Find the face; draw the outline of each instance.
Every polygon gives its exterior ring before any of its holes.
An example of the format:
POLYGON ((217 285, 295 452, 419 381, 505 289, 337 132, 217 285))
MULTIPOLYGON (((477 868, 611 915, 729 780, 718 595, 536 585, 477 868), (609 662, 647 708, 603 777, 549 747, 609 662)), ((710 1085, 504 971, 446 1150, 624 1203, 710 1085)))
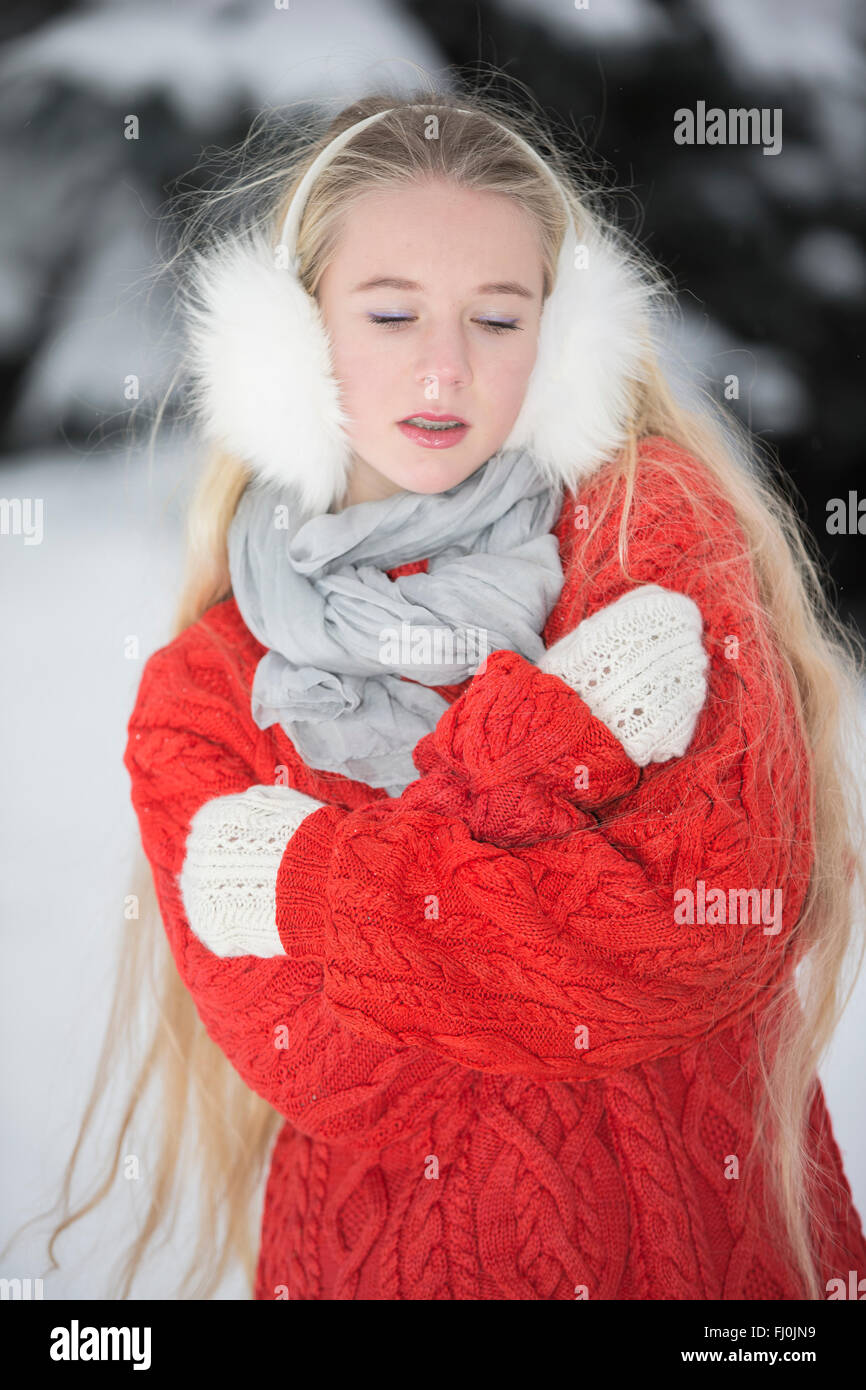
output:
POLYGON ((421 186, 370 193, 348 215, 336 252, 319 281, 317 299, 332 346, 332 361, 354 451, 348 492, 332 510, 361 501, 381 499, 403 490, 431 495, 451 488, 476 471, 504 442, 520 410, 537 351, 543 287, 541 254, 534 223, 513 198, 459 188, 437 179, 421 186), (417 416, 460 417, 466 427, 433 432, 400 423, 417 416))

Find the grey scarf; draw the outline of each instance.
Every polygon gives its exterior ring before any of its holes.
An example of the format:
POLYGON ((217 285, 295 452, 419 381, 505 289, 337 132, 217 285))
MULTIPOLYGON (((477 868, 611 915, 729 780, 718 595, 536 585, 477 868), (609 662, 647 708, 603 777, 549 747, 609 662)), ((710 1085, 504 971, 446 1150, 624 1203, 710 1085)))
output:
POLYGON ((540 634, 564 583, 557 539, 551 532, 561 508, 562 490, 543 479, 527 450, 500 450, 467 478, 444 493, 430 495, 401 491, 386 499, 352 504, 340 512, 303 516, 295 489, 252 481, 242 494, 228 533, 229 561, 234 598, 247 627, 268 650, 255 671, 251 705, 254 722, 263 730, 277 721, 309 768, 335 771, 396 795, 419 776, 410 755, 419 739, 433 729, 449 703, 431 687, 460 683, 481 668, 489 651, 507 647, 536 662, 545 650, 540 634), (426 557, 429 571, 390 579, 384 571, 426 557))

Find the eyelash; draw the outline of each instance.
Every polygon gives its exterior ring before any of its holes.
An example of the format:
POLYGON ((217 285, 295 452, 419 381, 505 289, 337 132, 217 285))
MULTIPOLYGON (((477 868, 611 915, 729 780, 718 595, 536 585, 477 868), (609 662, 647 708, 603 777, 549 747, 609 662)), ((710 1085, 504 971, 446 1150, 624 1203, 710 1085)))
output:
MULTIPOLYGON (((411 321, 411 316, 398 317, 394 316, 381 316, 370 313, 367 318, 372 322, 379 325, 383 325, 390 329, 411 321)), ((512 331, 522 331, 519 324, 513 323, 480 320, 486 331, 497 334, 512 331)))

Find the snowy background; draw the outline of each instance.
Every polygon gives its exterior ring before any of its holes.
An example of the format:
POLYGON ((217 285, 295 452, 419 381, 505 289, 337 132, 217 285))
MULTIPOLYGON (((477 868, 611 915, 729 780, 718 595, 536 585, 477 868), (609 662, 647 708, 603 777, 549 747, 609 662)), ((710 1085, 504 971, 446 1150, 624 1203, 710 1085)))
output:
MULTIPOLYGON (((644 0, 594 0, 582 11, 569 0, 430 4, 293 0, 286 11, 265 0, 67 6, 19 0, 4 7, 0 56, 0 169, 4 190, 0 245, 0 496, 44 499, 44 538, 37 546, 0 534, 4 629, 0 893, 4 902, 2 1240, 53 1201, 90 1085, 108 1013, 115 958, 136 833, 122 753, 143 660, 167 639, 180 581, 183 510, 197 466, 196 444, 168 424, 151 459, 139 422, 165 393, 177 364, 167 291, 153 274, 167 189, 182 174, 192 188, 202 148, 232 146, 264 108, 332 106, 387 83, 414 90, 416 63, 430 73, 495 64, 583 137, 623 194, 620 214, 678 281, 683 316, 677 344, 718 398, 727 373, 741 375, 741 418, 774 447, 801 499, 800 510, 829 564, 842 614, 866 628, 861 536, 827 536, 826 502, 862 485, 862 349, 866 316, 864 236, 864 10, 850 0, 691 0, 663 5, 644 0), (776 157, 748 147, 682 147, 672 141, 674 110, 706 104, 783 108, 783 149, 776 157), (131 415, 123 384, 131 373, 141 381, 140 417, 131 415), (139 116, 140 139, 123 139, 124 117, 139 116), (139 659, 123 656, 128 635, 139 637, 139 659)), ((107 1201, 60 1239, 61 1269, 45 1276, 45 1298, 105 1298, 108 1270, 140 1221, 145 1196, 119 1177, 107 1201)), ((865 980, 861 980, 821 1075, 858 1209, 866 1219, 865 980)), ((144 1267, 132 1296, 170 1298, 191 1235, 182 1222, 168 1248, 144 1267)), ((31 1226, 1 1253, 0 1276, 45 1275, 44 1225, 31 1226)), ((221 1286, 220 1298, 245 1297, 239 1274, 221 1286)))

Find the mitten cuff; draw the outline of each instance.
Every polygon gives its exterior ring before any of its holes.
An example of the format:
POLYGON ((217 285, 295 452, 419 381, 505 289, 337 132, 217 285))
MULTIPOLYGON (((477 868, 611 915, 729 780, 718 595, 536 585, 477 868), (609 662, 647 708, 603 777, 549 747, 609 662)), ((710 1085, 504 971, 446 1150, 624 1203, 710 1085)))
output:
POLYGON ((547 652, 539 666, 558 675, 585 700, 597 718, 609 728, 638 766, 683 755, 690 742, 707 693, 705 673, 709 661, 700 640, 703 625, 699 607, 686 595, 649 584, 629 592, 591 616, 547 652))
POLYGON ((191 820, 179 883, 190 929, 213 954, 223 958, 246 955, 265 957, 283 954, 275 920, 275 882, 286 843, 306 816, 323 804, 287 786, 254 785, 241 792, 213 798, 202 805, 191 820))
POLYGON ((322 959, 328 911, 326 888, 337 824, 348 812, 327 804, 305 816, 286 845, 280 864, 276 885, 276 926, 285 955, 297 959, 322 959))

